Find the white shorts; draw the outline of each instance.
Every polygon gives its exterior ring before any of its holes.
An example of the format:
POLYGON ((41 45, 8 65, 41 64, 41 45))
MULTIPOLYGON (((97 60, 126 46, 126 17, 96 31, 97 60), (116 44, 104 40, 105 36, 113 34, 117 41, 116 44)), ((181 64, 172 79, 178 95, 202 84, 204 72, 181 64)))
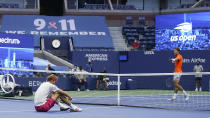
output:
POLYGON ((179 81, 182 75, 181 73, 175 73, 173 79, 174 80, 178 80, 179 81))

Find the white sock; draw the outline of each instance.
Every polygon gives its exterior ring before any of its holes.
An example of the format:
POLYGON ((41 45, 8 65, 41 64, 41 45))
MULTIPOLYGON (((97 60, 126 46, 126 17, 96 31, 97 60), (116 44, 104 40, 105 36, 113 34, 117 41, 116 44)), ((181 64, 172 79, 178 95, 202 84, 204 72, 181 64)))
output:
POLYGON ((176 99, 177 94, 175 93, 174 92, 173 98, 176 99))
POLYGON ((187 95, 187 93, 184 89, 183 91, 184 95, 187 95))
POLYGON ((68 106, 59 102, 58 105, 63 108, 68 108, 68 106))

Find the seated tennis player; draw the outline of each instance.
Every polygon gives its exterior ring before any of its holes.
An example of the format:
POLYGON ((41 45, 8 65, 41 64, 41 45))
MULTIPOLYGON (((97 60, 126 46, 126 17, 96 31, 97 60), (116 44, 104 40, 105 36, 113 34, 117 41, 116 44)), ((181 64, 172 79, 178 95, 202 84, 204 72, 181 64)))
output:
POLYGON ((173 79, 174 85, 174 94, 171 100, 170 98, 169 100, 174 101, 176 100, 176 95, 177 97, 178 90, 182 91, 185 97, 185 101, 188 101, 189 99, 189 95, 187 93, 179 83, 180 81, 182 70, 183 57, 182 56, 180 53, 180 49, 179 48, 175 48, 174 51, 174 55, 175 53, 176 58, 172 59, 170 59, 173 63, 174 61, 175 67, 174 72, 175 74, 173 79))
POLYGON ((39 88, 37 90, 35 94, 34 100, 35 108, 37 112, 46 112, 50 110, 54 105, 55 103, 59 105, 61 111, 67 110, 79 112, 83 110, 79 108, 71 103, 71 101, 72 97, 69 94, 62 90, 57 87, 56 84, 58 80, 58 77, 56 75, 52 74, 47 77, 47 81, 41 84, 39 88), (59 103, 61 102, 57 99, 59 98, 66 104, 59 103))

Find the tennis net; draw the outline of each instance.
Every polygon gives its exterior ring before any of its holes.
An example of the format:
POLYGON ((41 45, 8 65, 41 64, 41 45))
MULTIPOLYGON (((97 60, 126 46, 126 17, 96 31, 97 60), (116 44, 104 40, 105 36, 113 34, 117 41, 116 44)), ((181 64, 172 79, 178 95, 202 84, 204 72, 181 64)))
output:
MULTIPOLYGON (((134 107, 152 108, 167 109, 192 110, 210 110, 209 77, 208 79, 209 72, 203 72, 202 83, 202 91, 199 91, 200 87, 198 87, 198 91, 195 91, 195 84, 196 82, 195 77, 196 73, 182 73, 180 84, 185 90, 189 96, 188 101, 182 91, 179 91, 176 96, 176 100, 170 100, 174 95, 174 86, 173 79, 174 73, 150 73, 128 74, 99 73, 76 72, 66 71, 53 71, 39 70, 17 69, 11 69, 1 68, 1 70, 9 70, 12 72, 10 73, 14 78, 16 86, 14 88, 14 92, 15 96, 8 96, 8 94, 3 91, 1 93, 2 98, 16 99, 29 100, 33 100, 33 95, 28 94, 24 95, 26 90, 33 90, 33 94, 42 82, 46 81, 46 77, 51 74, 56 74, 59 78, 57 85, 60 88, 68 92, 73 98, 72 102, 79 104, 109 105, 116 105, 134 107), (82 78, 86 78, 87 82, 87 87, 84 82, 80 87, 78 80, 79 75, 82 78), (20 73, 24 71, 24 75, 14 74, 15 73, 20 73)), ((5 74, 3 74, 5 79, 9 77, 5 74)), ((7 79, 3 80, 7 83, 7 79)), ((12 78, 10 81, 13 82, 12 78)))

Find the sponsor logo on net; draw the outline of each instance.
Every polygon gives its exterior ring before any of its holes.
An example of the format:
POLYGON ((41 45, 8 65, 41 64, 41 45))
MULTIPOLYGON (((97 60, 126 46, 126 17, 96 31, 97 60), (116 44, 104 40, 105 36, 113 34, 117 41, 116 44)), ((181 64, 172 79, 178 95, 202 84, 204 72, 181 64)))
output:
MULTIPOLYGON (((109 86, 117 86, 118 84, 118 82, 116 81, 110 81, 106 84, 109 86)), ((121 81, 120 84, 121 86, 121 81)))
MULTIPOLYGON (((175 35, 177 36, 172 36, 170 37, 170 41, 182 41, 183 42, 188 41, 192 41, 196 40, 196 35, 180 35, 182 36, 175 35)), ((191 32, 192 30, 192 23, 186 22, 179 24, 173 29, 180 30, 180 32, 185 33, 191 32)))

